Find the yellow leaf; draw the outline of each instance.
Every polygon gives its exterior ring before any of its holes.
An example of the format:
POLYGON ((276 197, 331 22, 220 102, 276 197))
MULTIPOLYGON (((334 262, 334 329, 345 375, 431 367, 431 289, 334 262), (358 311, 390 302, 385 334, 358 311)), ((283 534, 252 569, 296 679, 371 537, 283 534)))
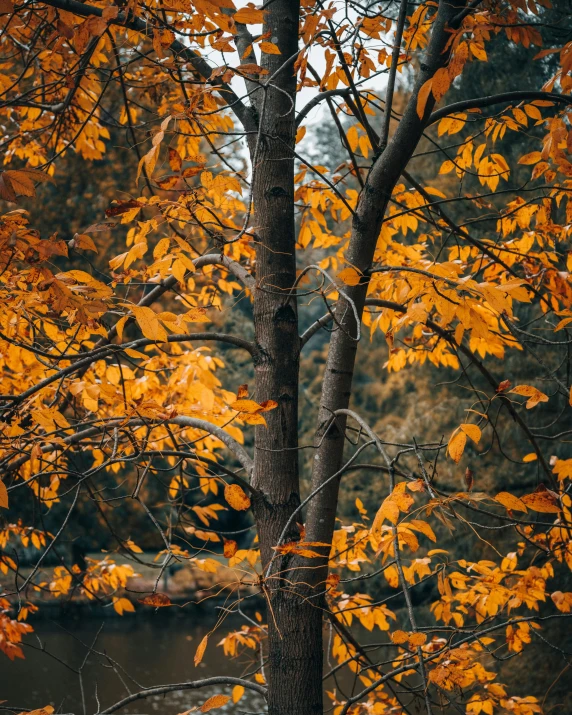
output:
POLYGON ((194 658, 194 664, 196 668, 202 660, 207 646, 208 640, 208 634, 203 637, 196 651, 194 658))
POLYGON ((433 81, 432 78, 425 82, 419 91, 417 99, 417 114, 420 119, 423 119, 428 98, 432 88, 432 83, 433 81))
POLYGON ((277 45, 271 42, 261 42, 259 46, 262 52, 269 54, 275 54, 280 55, 281 53, 277 45))
POLYGON ((485 50, 483 46, 474 42, 469 42, 469 46, 472 53, 476 58, 482 61, 487 61, 487 55, 485 50))
POLYGON ((399 517, 399 508, 395 501, 391 497, 391 495, 385 499, 375 517, 372 527, 372 534, 379 534, 381 530, 381 526, 386 519, 395 525, 399 517))
POLYGON ((481 429, 476 425, 468 423, 460 425, 461 430, 476 444, 480 441, 481 435, 481 429))
POLYGON ((131 309, 136 320, 144 336, 149 339, 155 341, 162 342, 167 340, 167 335, 166 331, 160 323, 158 318, 152 309, 148 307, 132 306, 131 309))
POLYGON ((8 508, 9 504, 7 489, 5 484, 0 479, 0 508, 8 508))
POLYGON ((449 441, 448 446, 448 452, 452 459, 457 463, 459 463, 465 448, 467 436, 462 430, 455 432, 449 441))
POLYGON ((358 270, 350 266, 338 273, 337 278, 345 284, 349 286, 355 286, 359 284, 362 276, 358 270))
POLYGON ((248 399, 239 399, 230 404, 231 409, 248 414, 254 414, 258 412, 263 411, 260 404, 252 400, 248 399))
POLYGON ((235 685, 232 691, 232 701, 236 704, 242 697, 245 691, 244 687, 240 685, 235 685))
POLYGON ((120 318, 115 327, 120 341, 124 340, 123 339, 123 333, 124 327, 126 323, 129 318, 129 316, 122 316, 124 317, 120 318))
POLYGON ((537 454, 534 452, 530 453, 529 453, 523 457, 523 463, 527 463, 535 461, 538 459, 537 454))
POLYGON ((549 397, 535 387, 528 385, 520 385, 513 388, 510 392, 516 394, 527 397, 529 398, 526 404, 526 409, 531 409, 541 402, 548 402, 549 397))
POLYGON ((113 598, 113 607, 116 612, 120 615, 122 615, 126 612, 135 612, 135 609, 132 603, 126 598, 113 598))
POLYGON ((304 137, 306 133, 307 129, 305 126, 302 126, 297 129, 295 143, 298 144, 304 137))
POLYGON ((514 511, 519 511, 526 512, 528 511, 527 507, 521 499, 510 493, 506 492, 499 492, 493 499, 504 506, 507 510, 514 511))
POLYGON ((243 511, 249 508, 251 503, 249 498, 242 488, 236 484, 226 485, 224 491, 225 500, 234 510, 243 511))
POLYGON ((211 710, 222 707, 231 700, 231 696, 221 695, 215 695, 210 698, 201 706, 200 711, 204 713, 208 712, 211 710))
POLYGON ((535 164, 540 161, 542 157, 541 152, 535 151, 525 155, 520 158, 518 162, 519 164, 528 165, 535 164))

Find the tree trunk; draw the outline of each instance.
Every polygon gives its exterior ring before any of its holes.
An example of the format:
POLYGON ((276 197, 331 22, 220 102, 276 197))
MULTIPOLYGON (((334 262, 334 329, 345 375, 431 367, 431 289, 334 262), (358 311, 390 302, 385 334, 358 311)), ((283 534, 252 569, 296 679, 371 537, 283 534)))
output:
MULTIPOLYGON (((256 286, 254 298, 255 337, 261 356, 255 367, 257 401, 275 400, 279 407, 264 414, 268 426, 257 426, 255 434, 255 464, 252 484, 259 492, 253 503, 260 543, 263 573, 275 553, 273 549, 292 513, 300 504, 298 465, 298 396, 300 347, 295 289, 296 271, 295 253, 294 182, 295 101, 296 81, 294 66, 298 50, 299 1, 295 0, 275 0, 268 6, 264 31, 270 33, 268 39, 279 47, 281 54, 262 54, 261 65, 269 72, 260 79, 272 82, 253 96, 260 126, 259 136, 250 138, 250 153, 253 164, 253 201, 256 232, 256 286)), ((321 611, 304 598, 307 593, 295 584, 296 572, 289 570, 284 556, 275 559, 265 586, 268 616, 268 711, 270 715, 317 715, 322 713, 322 652, 321 611)), ((294 522, 289 539, 299 539, 299 530, 294 522)))

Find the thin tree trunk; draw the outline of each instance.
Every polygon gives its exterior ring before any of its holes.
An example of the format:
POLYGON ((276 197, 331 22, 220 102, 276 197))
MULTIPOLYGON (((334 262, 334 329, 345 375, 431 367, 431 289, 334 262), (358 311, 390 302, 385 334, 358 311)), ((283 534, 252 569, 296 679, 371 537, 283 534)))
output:
MULTIPOLYGON (((410 100, 395 132, 384 151, 374 163, 360 196, 352 224, 352 232, 346 255, 346 261, 364 275, 359 285, 345 288, 345 293, 354 304, 360 321, 363 312, 369 281, 368 272, 372 265, 376 245, 387 206, 393 190, 422 136, 426 118, 434 106, 434 99, 430 96, 425 107, 424 118, 420 119, 417 113, 417 96, 422 85, 433 76, 437 69, 445 65, 449 55, 444 51, 450 36, 449 29, 465 3, 458 0, 441 0, 439 6, 426 55, 420 69, 410 100)), ((345 298, 340 297, 335 311, 337 328, 331 338, 321 397, 312 480, 312 491, 316 490, 342 467, 346 417, 339 417, 332 425, 332 415, 336 410, 348 408, 352 392, 352 383, 358 347, 356 322, 353 311, 345 298)), ((339 478, 329 482, 309 504, 306 522, 308 540, 329 543, 332 539, 338 500, 339 478)), ((321 572, 316 570, 316 578, 323 580, 325 565, 321 572)))
MULTIPOLYGON (((298 49, 299 2, 295 0, 273 0, 266 13, 264 31, 270 33, 268 39, 279 47, 281 54, 262 54, 261 64, 269 73, 261 77, 262 81, 272 80, 266 90, 259 91, 255 99, 260 125, 259 136, 250 138, 250 151, 253 164, 253 190, 254 224, 257 232, 256 285, 254 300, 255 338, 262 356, 255 366, 257 401, 275 400, 279 407, 265 414, 267 426, 256 426, 253 484, 260 494, 254 499, 253 508, 258 530, 264 573, 290 515, 300 503, 298 465, 298 397, 300 348, 297 308, 294 286, 296 280, 294 198, 294 161, 292 151, 295 139, 295 103, 296 81, 294 65, 298 49)), ((270 715, 317 715, 322 713, 322 652, 321 613, 292 581, 285 558, 276 558, 265 586, 268 603, 268 711, 270 715)), ((299 539, 299 531, 294 522, 290 539, 299 539)))

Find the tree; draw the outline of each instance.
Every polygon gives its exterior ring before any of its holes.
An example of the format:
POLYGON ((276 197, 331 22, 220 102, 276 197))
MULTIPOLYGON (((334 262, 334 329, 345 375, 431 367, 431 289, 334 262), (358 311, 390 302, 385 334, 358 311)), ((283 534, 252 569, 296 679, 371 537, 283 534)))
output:
MULTIPOLYGON (((564 590, 572 559, 569 456, 571 279, 570 238, 572 45, 569 12, 546 1, 505 0, 328 4, 279 0, 236 8, 230 0, 111 4, 56 0, 18 4, 2 0, 2 118, 4 163, 0 194, 8 202, 35 195, 35 184, 57 179, 61 157, 74 151, 88 161, 102 160, 112 128, 137 154, 140 195, 117 198, 106 211, 108 219, 64 239, 32 229, 20 208, 2 216, 2 478, 0 505, 14 513, 1 538, 33 542, 41 556, 27 573, 7 550, 0 564, 12 585, 4 596, 0 648, 18 658, 35 592, 111 599, 118 613, 135 610, 124 589, 132 569, 109 560, 57 565, 47 581, 44 568, 82 503, 97 511, 121 550, 137 562, 139 547, 107 513, 109 506, 130 501, 161 540, 159 574, 175 560, 213 571, 216 561, 194 554, 193 545, 218 549, 217 521, 222 510, 252 511, 258 544, 224 540, 224 557, 247 571, 267 605, 267 624, 225 636, 225 652, 261 646, 266 667, 247 679, 221 677, 160 688, 233 684, 235 701, 246 687, 266 696, 270 715, 313 715, 323 712, 323 622, 332 629, 333 672, 346 667, 357 675, 353 693, 329 692, 334 712, 491 712, 541 713, 538 699, 498 683, 491 664, 520 653, 544 623, 570 617, 572 594, 564 590), (439 434, 412 434, 405 444, 377 433, 351 405, 353 377, 366 330, 386 335, 389 371, 430 363, 456 371, 466 412, 447 440, 439 434), (510 68, 496 68, 506 90, 447 104, 445 96, 467 67, 487 61, 487 46, 492 42, 521 51, 550 74, 540 87, 511 87, 510 68), (300 353, 313 337, 326 330, 328 345, 313 445, 299 444, 300 353), (340 486, 360 467, 378 476, 379 509, 371 525, 360 500, 354 526, 336 525, 340 486), (319 109, 330 112, 346 157, 339 166, 319 166, 303 159, 307 121, 319 109), (252 362, 253 385, 224 389, 219 376, 224 362, 201 343, 245 352, 252 362), (463 524, 492 546, 482 559, 439 549, 443 534, 463 524), (238 299, 252 303, 252 334, 196 329, 195 323, 223 324, 238 299), (91 268, 90 255, 105 246, 102 236, 127 226, 126 251, 109 260, 109 274, 91 268), (414 600, 416 586, 429 581, 437 584, 431 625, 422 625, 414 600), (494 492, 477 491, 479 458, 493 453, 499 477, 494 492), (521 370, 535 366, 535 386, 503 371, 506 351, 521 350, 521 370), (392 595, 380 599, 350 586, 382 573, 392 595), (505 490, 501 463, 536 483, 536 490, 505 490), (359 644, 354 623, 386 633, 377 650, 359 644), (299 335, 299 314, 319 298, 324 315, 299 335), (418 175, 429 151, 444 160, 437 175, 418 175), (505 135, 518 145, 518 167, 501 153, 505 135), (311 449, 311 473, 299 475, 300 452, 311 449), (404 605, 402 623, 384 602, 391 598, 404 605), (394 102, 399 75, 406 100, 394 102), (301 91, 312 96, 301 108, 295 99, 301 91), (559 38, 545 48, 543 36, 559 38)), ((169 606, 169 598, 156 592, 141 599, 152 606, 169 606)), ((104 709, 110 713, 150 693, 144 690, 104 709)), ((204 702, 203 713, 230 701, 222 693, 204 702)), ((208 644, 205 639, 194 656, 199 663, 208 644)))

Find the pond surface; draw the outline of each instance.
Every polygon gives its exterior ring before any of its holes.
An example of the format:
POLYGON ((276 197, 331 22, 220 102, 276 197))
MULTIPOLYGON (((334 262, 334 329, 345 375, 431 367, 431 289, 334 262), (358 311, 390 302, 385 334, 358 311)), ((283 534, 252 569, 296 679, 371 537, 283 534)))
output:
MULTIPOLYGON (((247 657, 233 661, 224 656, 222 647, 216 645, 229 630, 239 629, 245 621, 234 616, 212 635, 202 662, 196 668, 193 661, 195 652, 201 640, 215 625, 203 611, 181 617, 167 617, 159 613, 155 615, 131 615, 103 620, 93 617, 61 619, 57 621, 38 620, 34 623, 35 633, 26 637, 25 660, 8 661, 3 655, 0 664, 0 701, 19 710, 39 708, 52 703, 57 712, 90 715, 98 711, 97 701, 102 711, 131 692, 139 691, 144 687, 195 680, 217 675, 241 676, 253 668, 247 657), (113 659, 115 667, 102 655, 90 652, 90 648, 113 659), (78 670, 85 661, 81 678, 68 667, 78 670)), ((181 691, 155 696, 135 702, 122 709, 119 713, 175 715, 201 704, 210 696, 221 693, 230 695, 232 689, 225 685, 193 691, 181 691)), ((232 702, 214 712, 221 713, 260 713, 264 711, 262 697, 247 691, 236 706, 232 702)), ((0 706, 2 714, 8 712, 0 706)))

